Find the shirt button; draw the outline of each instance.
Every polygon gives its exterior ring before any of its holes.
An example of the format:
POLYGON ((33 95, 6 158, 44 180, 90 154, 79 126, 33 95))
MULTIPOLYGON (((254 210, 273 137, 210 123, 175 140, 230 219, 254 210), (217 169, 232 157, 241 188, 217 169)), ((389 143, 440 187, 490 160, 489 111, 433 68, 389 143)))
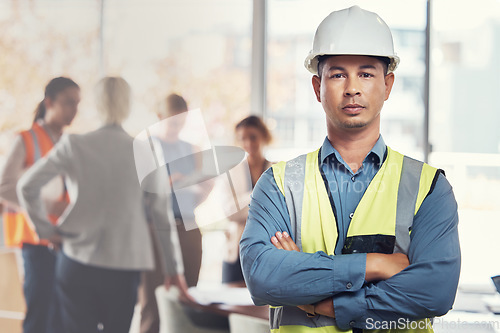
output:
POLYGON ((351 289, 353 285, 351 284, 353 283, 349 282, 346 284, 346 288, 349 289, 351 289))
POLYGON ((351 327, 354 327, 355 323, 355 321, 350 321, 349 324, 351 327))
POLYGON ((354 183, 355 180, 355 177, 353 176, 352 175, 351 179, 354 183))
POLYGON ((352 213, 349 214, 349 218, 352 219, 354 215, 353 211, 352 213))

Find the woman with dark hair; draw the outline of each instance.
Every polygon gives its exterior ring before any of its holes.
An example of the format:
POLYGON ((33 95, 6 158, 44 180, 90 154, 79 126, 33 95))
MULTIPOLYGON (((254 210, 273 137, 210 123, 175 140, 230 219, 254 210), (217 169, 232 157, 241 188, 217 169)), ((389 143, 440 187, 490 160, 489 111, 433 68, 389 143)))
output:
MULTIPOLYGON (((265 158, 263 152, 264 147, 272 141, 271 133, 261 118, 253 115, 240 121, 235 127, 235 133, 236 143, 246 151, 246 163, 241 163, 234 172, 240 171, 247 176, 237 177, 238 181, 233 182, 235 193, 239 199, 246 196, 250 202, 250 194, 257 181, 263 172, 270 167, 272 163, 265 158), (248 166, 249 172, 240 166, 248 166)), ((229 224, 226 231, 227 243, 227 251, 223 263, 222 282, 240 285, 244 285, 244 281, 239 256, 239 242, 244 229, 248 212, 248 206, 244 205, 245 208, 229 216, 229 224)))
MULTIPOLYGON (((23 333, 31 333, 60 332, 60 320, 55 298, 54 286, 55 258, 54 252, 48 247, 49 243, 46 239, 40 239, 24 214, 20 211, 18 198, 16 192, 16 185, 22 174, 36 162, 49 152, 62 135, 63 129, 71 123, 75 116, 80 99, 80 88, 73 80, 63 77, 59 77, 51 80, 46 86, 44 97, 35 111, 35 117, 31 129, 22 132, 17 136, 9 154, 0 178, 0 198, 5 206, 3 217, 5 240, 5 244, 10 247, 21 247, 24 266, 24 293, 27 307, 27 311, 23 324, 23 333)), ((65 187, 62 178, 58 177, 45 188, 41 196, 44 203, 44 208, 50 221, 55 224, 68 204, 65 187)))

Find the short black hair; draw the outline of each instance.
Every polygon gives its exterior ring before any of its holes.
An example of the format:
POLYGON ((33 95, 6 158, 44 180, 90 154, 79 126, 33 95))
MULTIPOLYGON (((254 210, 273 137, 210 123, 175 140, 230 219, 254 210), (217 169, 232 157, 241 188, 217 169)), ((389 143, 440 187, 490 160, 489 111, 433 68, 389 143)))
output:
POLYGON ((187 103, 183 97, 177 94, 173 93, 169 95, 166 98, 165 102, 168 109, 167 111, 172 113, 173 114, 179 114, 189 110, 188 109, 187 103))
MULTIPOLYGON (((388 69, 391 62, 391 59, 387 57, 379 56, 370 56, 382 62, 384 69, 384 75, 388 75, 388 69)), ((322 55, 318 56, 318 76, 322 77, 321 76, 322 70, 322 64, 323 66, 325 60, 336 55, 322 55)))

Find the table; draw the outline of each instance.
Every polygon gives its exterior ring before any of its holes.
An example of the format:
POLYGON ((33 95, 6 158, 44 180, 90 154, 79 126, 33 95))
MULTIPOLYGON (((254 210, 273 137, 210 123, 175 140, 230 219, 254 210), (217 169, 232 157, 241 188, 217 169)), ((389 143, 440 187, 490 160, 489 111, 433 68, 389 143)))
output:
MULTIPOLYGON (((261 319, 268 321, 269 319, 269 306, 239 305, 220 303, 210 303, 210 304, 194 302, 186 302, 180 301, 185 313, 194 324, 200 327, 222 329, 224 330, 229 328, 229 321, 228 319, 230 314, 239 314, 261 319)), ((223 301, 224 297, 220 298, 214 298, 223 301)), ((233 286, 236 287, 243 287, 241 286, 233 286)))
POLYGON ((227 317, 232 313, 235 313, 245 315, 262 319, 269 320, 269 306, 259 306, 251 305, 245 306, 237 305, 215 304, 206 305, 196 304, 190 304, 189 306, 195 309, 214 314, 227 317))
MULTIPOLYGON (((245 315, 262 319, 269 320, 269 306, 242 305, 214 304, 210 304, 208 305, 196 303, 197 304, 189 304, 185 303, 184 305, 202 311, 222 316, 228 317, 231 313, 235 313, 245 315)), ((245 282, 241 281, 242 282, 228 283, 224 284, 225 287, 232 288, 246 288, 245 282)))

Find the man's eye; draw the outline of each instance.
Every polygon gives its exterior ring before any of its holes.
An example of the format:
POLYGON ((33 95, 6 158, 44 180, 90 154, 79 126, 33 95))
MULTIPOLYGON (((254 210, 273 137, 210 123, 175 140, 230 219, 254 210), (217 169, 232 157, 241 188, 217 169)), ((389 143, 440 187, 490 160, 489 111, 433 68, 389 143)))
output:
POLYGON ((343 74, 332 74, 331 77, 332 78, 338 79, 343 77, 343 74))
POLYGON ((360 75, 364 78, 368 78, 373 77, 373 75, 369 73, 363 73, 360 75))

